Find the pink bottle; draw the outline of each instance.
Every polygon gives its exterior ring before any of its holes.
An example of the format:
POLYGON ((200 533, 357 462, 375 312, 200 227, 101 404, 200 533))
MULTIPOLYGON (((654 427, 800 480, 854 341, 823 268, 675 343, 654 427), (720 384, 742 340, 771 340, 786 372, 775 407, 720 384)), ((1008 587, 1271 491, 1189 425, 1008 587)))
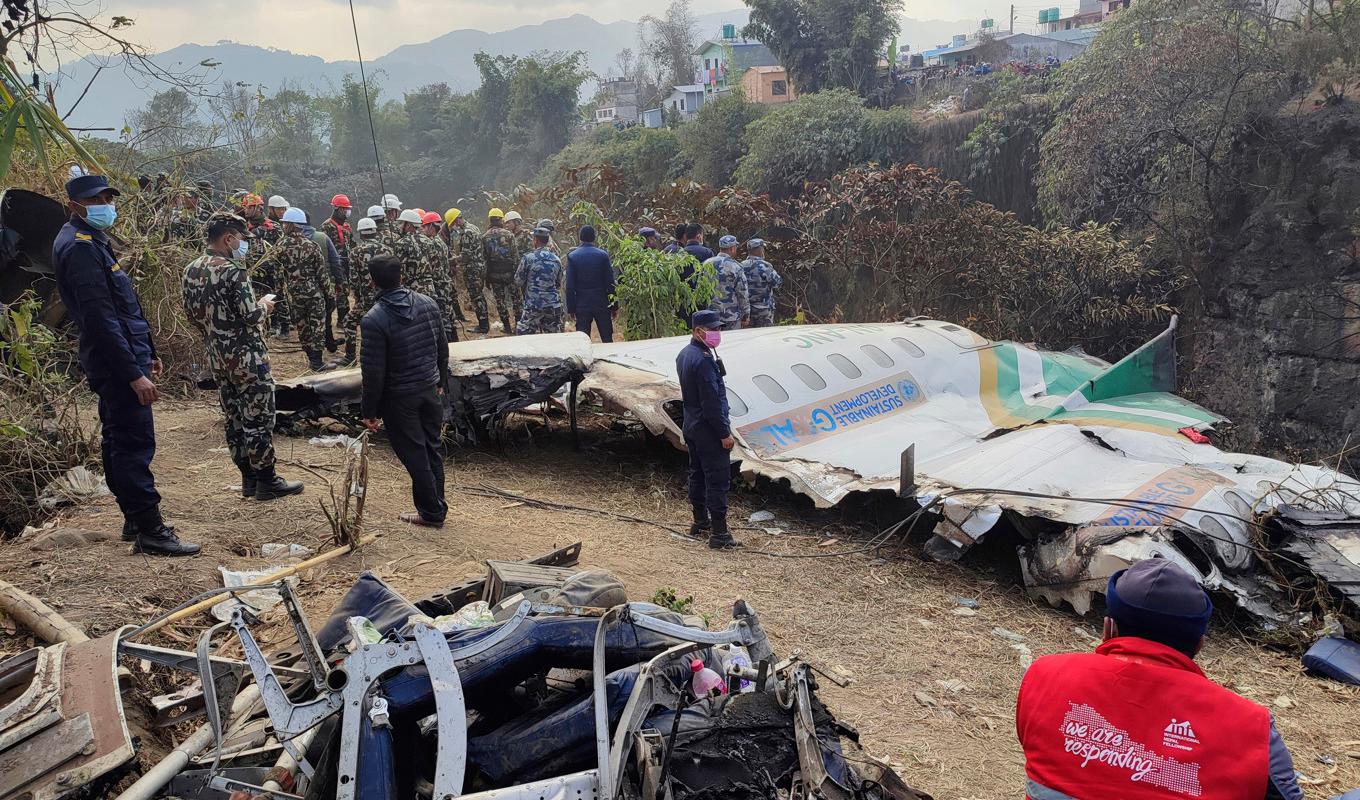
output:
POLYGON ((692 690, 696 698, 708 697, 716 691, 719 694, 727 694, 726 682, 714 671, 706 667, 701 659, 695 658, 690 663, 690 667, 693 674, 692 681, 692 690))

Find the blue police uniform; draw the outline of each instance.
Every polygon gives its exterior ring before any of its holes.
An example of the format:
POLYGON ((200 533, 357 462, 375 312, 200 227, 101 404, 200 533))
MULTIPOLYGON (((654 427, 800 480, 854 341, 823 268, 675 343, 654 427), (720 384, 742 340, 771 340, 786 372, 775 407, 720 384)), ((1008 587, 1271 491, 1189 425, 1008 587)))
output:
POLYGON ((99 397, 98 411, 102 426, 102 459, 106 480, 126 519, 143 528, 160 524, 160 499, 150 467, 156 448, 152 409, 140 403, 130 384, 141 377, 149 377, 156 354, 150 331, 130 278, 121 268, 106 235, 75 215, 59 231, 52 250, 60 296, 79 334, 79 359, 93 390, 99 397))
POLYGON ((567 314, 576 316, 576 330, 590 334, 592 322, 598 331, 602 342, 612 342, 612 311, 616 304, 613 298, 616 289, 615 276, 609 255, 594 244, 592 235, 592 241, 584 241, 567 255, 565 299, 567 314))
MULTIPOLYGON (((710 543, 715 546, 731 543, 726 524, 727 497, 731 484, 730 452, 722 446, 722 440, 731 435, 729 411, 721 361, 713 350, 697 339, 691 338, 678 355, 676 363, 683 404, 683 436, 689 454, 688 492, 697 528, 703 528, 705 519, 712 524, 714 537, 710 543)), ((699 326, 717 325, 717 315, 709 310, 695 313, 694 325, 699 326)))

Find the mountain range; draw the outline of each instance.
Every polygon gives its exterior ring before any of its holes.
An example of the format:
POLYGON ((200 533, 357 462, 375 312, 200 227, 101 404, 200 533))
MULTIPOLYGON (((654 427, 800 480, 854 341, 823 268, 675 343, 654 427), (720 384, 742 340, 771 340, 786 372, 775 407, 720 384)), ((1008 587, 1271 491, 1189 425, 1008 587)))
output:
MULTIPOLYGON (((479 51, 494 55, 529 55, 537 51, 560 50, 566 42, 586 52, 590 68, 600 75, 609 75, 621 50, 637 47, 639 23, 626 21, 601 23, 588 16, 577 15, 492 33, 470 29, 454 30, 427 42, 403 45, 365 64, 371 83, 380 87, 382 97, 393 97, 421 86, 441 82, 460 92, 475 90, 481 80, 472 58, 479 51)), ((187 43, 151 56, 157 67, 173 72, 195 72, 206 77, 210 86, 226 82, 250 84, 270 95, 285 83, 291 87, 316 90, 338 87, 346 74, 359 74, 358 61, 328 61, 316 56, 226 41, 208 45, 187 43)), ((123 126, 128 112, 145 104, 152 94, 166 85, 115 66, 94 74, 103 62, 88 58, 65 67, 56 92, 58 106, 64 113, 93 78, 90 90, 66 120, 72 127, 116 129, 114 133, 97 133, 112 139, 123 126)), ((968 29, 977 22, 903 19, 900 40, 914 51, 930 47, 968 29)), ((699 38, 719 35, 724 24, 745 25, 749 14, 745 7, 697 16, 699 38)), ((594 83, 583 88, 583 98, 593 93, 594 83)))

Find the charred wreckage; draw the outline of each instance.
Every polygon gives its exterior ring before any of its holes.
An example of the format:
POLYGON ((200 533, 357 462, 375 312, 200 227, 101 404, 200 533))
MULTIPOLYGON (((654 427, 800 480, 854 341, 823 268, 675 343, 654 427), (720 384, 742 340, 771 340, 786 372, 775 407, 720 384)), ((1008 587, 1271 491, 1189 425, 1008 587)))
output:
POLYGON ((39 799, 91 795, 119 780, 135 754, 118 687, 119 660, 154 664, 193 675, 198 681, 152 701, 164 722, 206 721, 168 756, 116 796, 121 800, 162 797, 202 800, 253 796, 379 800, 384 798, 570 800, 585 798, 824 798, 828 800, 929 800, 859 748, 854 731, 835 719, 817 698, 818 674, 796 654, 777 656, 754 608, 739 600, 722 631, 650 603, 629 602, 621 584, 606 573, 574 569, 580 544, 525 562, 488 562, 489 574, 413 604, 371 573, 364 572, 315 634, 288 580, 276 582, 293 634, 287 647, 269 650, 257 641, 255 613, 246 601, 234 601, 229 619, 204 631, 194 651, 165 648, 138 641, 157 621, 122 628, 100 639, 31 650, 0 665, 0 797, 39 799), (703 671, 723 679, 701 691, 692 676, 703 671), (224 656, 231 638, 244 657, 224 656))

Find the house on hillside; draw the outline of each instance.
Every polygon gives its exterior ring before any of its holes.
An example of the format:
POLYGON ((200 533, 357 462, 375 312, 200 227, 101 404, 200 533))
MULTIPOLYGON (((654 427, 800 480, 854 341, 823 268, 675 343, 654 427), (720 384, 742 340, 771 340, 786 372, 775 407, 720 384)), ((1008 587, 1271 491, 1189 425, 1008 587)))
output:
POLYGON ((741 82, 746 99, 756 103, 771 105, 789 102, 796 97, 785 69, 781 66, 753 66, 742 75, 741 82))
POLYGON ((632 79, 622 78, 608 78, 600 88, 600 95, 604 100, 595 112, 595 124, 615 124, 630 125, 639 121, 638 95, 636 83, 632 79))
POLYGON ((1102 4, 1102 0, 1081 0, 1078 10, 1067 17, 1062 17, 1060 9, 1055 7, 1039 11, 1039 28, 1045 34, 1091 26, 1100 24, 1105 18, 1105 14, 1102 4))
POLYGON ((928 64, 938 64, 950 67, 975 64, 985 60, 995 63, 1003 63, 1012 61, 1037 62, 1051 56, 1063 62, 1082 54, 1096 34, 1095 29, 1083 28, 1042 35, 1020 33, 999 35, 993 38, 975 38, 966 40, 962 43, 925 51, 924 55, 928 64), (991 58, 979 58, 978 51, 985 46, 994 53, 991 58), (1004 57, 995 56, 997 44, 1004 45, 1004 57))
POLYGON ((778 66, 779 62, 768 48, 762 43, 738 38, 734 24, 723 25, 722 36, 717 39, 705 40, 693 53, 701 61, 695 82, 702 85, 707 95, 723 92, 738 84, 748 69, 759 66, 778 66))
POLYGON ((674 111, 683 122, 692 119, 706 99, 705 88, 702 84, 693 84, 673 87, 671 92, 663 100, 663 109, 668 113, 674 111))

